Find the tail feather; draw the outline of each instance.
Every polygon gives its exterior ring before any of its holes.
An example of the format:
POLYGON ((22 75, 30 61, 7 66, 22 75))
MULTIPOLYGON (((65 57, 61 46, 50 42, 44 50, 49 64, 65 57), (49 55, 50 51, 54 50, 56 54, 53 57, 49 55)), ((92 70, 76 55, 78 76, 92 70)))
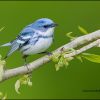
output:
MULTIPOLYGON (((17 50, 19 49, 19 47, 20 43, 19 45, 16 41, 11 44, 11 48, 9 52, 7 54, 4 59, 8 58, 9 56, 17 50)), ((9 45, 10 45, 10 44, 9 43, 9 45)), ((7 44, 7 46, 8 46, 8 45, 7 44)))
POLYGON ((0 46, 0 47, 9 46, 11 46, 11 42, 9 42, 7 43, 0 46))

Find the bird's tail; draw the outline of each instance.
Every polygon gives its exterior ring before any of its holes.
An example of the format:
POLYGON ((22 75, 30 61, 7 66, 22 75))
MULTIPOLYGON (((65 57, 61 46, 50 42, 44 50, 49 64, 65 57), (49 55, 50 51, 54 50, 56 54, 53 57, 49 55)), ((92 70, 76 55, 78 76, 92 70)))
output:
POLYGON ((11 42, 10 42, 0 46, 2 47, 7 46, 11 46, 11 48, 7 54, 4 58, 5 59, 9 57, 12 53, 19 49, 19 45, 21 45, 15 41, 11 42))
POLYGON ((9 42, 7 43, 0 46, 0 47, 11 46, 11 42, 9 42))

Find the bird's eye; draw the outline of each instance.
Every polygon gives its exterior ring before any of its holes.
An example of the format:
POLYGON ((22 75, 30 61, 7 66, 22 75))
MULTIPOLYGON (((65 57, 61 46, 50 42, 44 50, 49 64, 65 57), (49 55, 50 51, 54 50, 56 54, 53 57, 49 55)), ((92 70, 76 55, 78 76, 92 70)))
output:
POLYGON ((42 27, 47 28, 49 27, 49 25, 45 25, 42 27))

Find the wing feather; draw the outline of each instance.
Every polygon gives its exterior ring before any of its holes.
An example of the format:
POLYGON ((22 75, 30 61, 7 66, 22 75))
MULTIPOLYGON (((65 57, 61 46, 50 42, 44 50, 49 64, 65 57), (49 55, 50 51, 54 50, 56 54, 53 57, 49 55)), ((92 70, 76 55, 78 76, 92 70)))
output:
POLYGON ((28 43, 28 42, 35 33, 35 32, 31 27, 27 27, 21 31, 20 35, 17 35, 19 36, 15 39, 17 40, 12 41, 11 44, 11 48, 6 57, 4 58, 6 58, 12 54, 12 53, 21 48, 24 44, 28 43))

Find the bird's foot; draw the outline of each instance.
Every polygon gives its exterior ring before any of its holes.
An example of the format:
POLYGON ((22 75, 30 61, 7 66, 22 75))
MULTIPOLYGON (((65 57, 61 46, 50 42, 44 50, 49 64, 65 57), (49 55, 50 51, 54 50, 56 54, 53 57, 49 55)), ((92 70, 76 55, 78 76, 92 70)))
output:
POLYGON ((53 54, 51 52, 47 52, 47 55, 50 56, 53 54))
POLYGON ((27 74, 31 79, 32 77, 32 72, 29 68, 27 63, 26 62, 24 66, 27 68, 27 74))
POLYGON ((46 55, 51 56, 53 54, 50 52, 44 51, 46 52, 42 52, 38 54, 48 54, 46 55))

